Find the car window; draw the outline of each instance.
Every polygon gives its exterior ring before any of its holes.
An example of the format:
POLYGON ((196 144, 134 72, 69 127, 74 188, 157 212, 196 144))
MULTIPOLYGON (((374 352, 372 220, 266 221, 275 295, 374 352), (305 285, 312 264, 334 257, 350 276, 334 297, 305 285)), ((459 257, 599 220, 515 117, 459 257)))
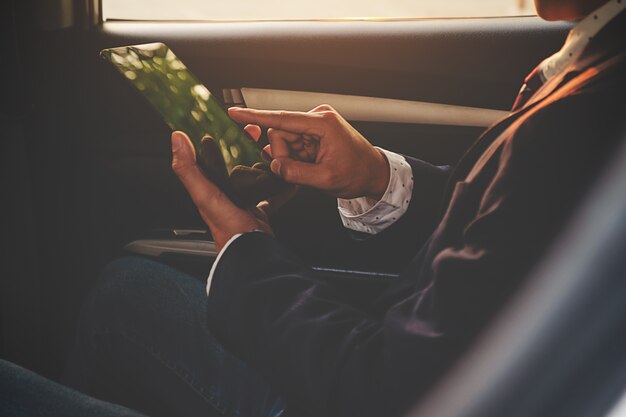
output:
POLYGON ((354 19, 396 19, 462 17, 484 17, 534 15, 533 0, 381 0, 373 1, 351 0, 246 0, 224 1, 196 0, 102 0, 104 19, 157 20, 299 20, 354 19))

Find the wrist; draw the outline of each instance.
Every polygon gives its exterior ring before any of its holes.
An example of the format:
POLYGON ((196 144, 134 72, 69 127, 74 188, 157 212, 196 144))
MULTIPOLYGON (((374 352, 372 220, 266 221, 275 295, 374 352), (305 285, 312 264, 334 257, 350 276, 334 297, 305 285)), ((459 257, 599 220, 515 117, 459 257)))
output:
POLYGON ((219 226, 215 224, 211 224, 207 223, 217 250, 220 251, 233 237, 251 232, 257 231, 268 232, 260 225, 253 222, 246 222, 242 224, 228 224, 219 226))
POLYGON ((390 171, 389 162, 385 154, 375 147, 376 155, 374 166, 371 172, 372 174, 369 183, 370 186, 366 196, 367 197, 377 201, 382 198, 388 187, 390 179, 390 171))

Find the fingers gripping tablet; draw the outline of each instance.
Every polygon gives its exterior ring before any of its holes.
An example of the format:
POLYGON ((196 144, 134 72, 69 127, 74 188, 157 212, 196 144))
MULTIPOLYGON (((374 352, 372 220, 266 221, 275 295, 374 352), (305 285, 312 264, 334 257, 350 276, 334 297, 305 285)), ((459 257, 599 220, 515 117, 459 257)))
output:
POLYGON ((145 44, 106 49, 100 52, 102 57, 109 61, 152 105, 161 115, 171 129, 184 131, 193 142, 198 161, 207 175, 212 180, 240 206, 254 205, 261 200, 284 190, 286 184, 268 170, 258 168, 266 165, 262 157, 262 150, 256 142, 250 138, 244 130, 230 118, 217 98, 193 75, 176 55, 163 43, 145 44))

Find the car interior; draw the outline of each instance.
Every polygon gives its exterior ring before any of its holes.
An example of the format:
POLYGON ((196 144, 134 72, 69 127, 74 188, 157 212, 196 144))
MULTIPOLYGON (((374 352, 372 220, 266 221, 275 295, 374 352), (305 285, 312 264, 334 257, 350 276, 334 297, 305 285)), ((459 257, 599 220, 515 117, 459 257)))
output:
MULTIPOLYGON (((323 103, 331 104, 369 140, 380 147, 442 165, 454 165, 485 128, 509 110, 523 80, 538 62, 560 48, 572 24, 564 22, 546 22, 535 16, 493 18, 306 21, 247 21, 209 22, 102 20, 102 3, 96 0, 38 2, 33 0, 2 2, 3 92, 0 97, 3 210, 3 236, 0 323, 0 356, 55 380, 59 378, 70 349, 80 305, 106 263, 125 255, 152 257, 205 280, 217 253, 206 227, 171 168, 170 128, 98 53, 104 48, 151 42, 165 42, 187 66, 225 105, 304 111, 323 103)), ((608 169, 556 247, 475 345, 414 410, 414 416, 534 416, 608 415, 626 388, 626 300, 624 250, 626 155, 624 151, 608 169), (598 336, 570 356, 554 359, 557 347, 580 339, 581 335, 598 336), (576 320, 584 311, 594 311, 592 323, 576 320), (594 303, 604 294, 613 294, 601 307, 594 303)), ((408 254, 368 246, 367 240, 349 250, 334 198, 303 188, 271 221, 277 237, 288 244, 322 276, 357 277, 367 283, 362 290, 374 292, 398 275, 408 254)))

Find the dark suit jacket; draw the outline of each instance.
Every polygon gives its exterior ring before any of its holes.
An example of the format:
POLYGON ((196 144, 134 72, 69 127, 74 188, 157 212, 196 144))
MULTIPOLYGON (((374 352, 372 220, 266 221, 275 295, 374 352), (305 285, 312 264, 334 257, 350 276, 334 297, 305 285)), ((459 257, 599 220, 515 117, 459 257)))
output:
POLYGON ((624 127, 626 90, 625 13, 621 14, 592 41, 584 54, 566 73, 543 86, 523 107, 487 130, 453 172, 410 158, 415 180, 414 198, 401 224, 382 233, 401 243, 428 218, 437 226, 426 244, 397 281, 366 311, 352 305, 331 285, 316 278, 308 266, 272 236, 260 233, 249 233, 236 240, 224 254, 214 275, 208 306, 209 325, 225 346, 260 372, 288 402, 314 416, 397 416, 406 411, 472 340, 516 288, 552 242, 617 143, 624 127), (443 195, 444 211, 439 209, 443 195))

